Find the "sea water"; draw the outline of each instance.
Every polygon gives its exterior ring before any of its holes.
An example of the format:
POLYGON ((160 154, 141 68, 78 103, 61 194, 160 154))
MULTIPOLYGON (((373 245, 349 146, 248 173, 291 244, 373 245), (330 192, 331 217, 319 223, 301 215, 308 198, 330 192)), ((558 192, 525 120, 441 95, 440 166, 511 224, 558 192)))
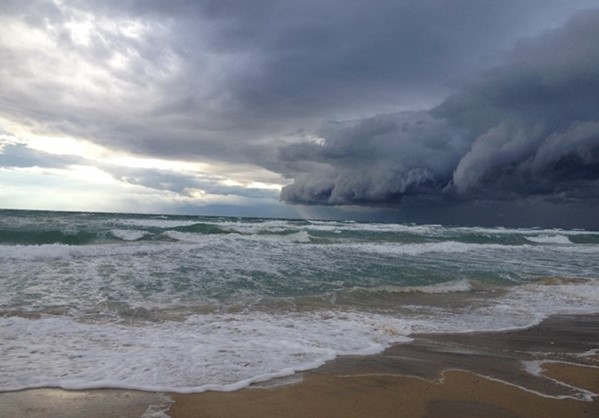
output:
POLYGON ((476 228, 405 224, 157 215, 0 211, 0 391, 57 386, 65 389, 120 388, 176 392, 225 391, 319 366, 341 355, 370 355, 381 351, 390 345, 409 341, 412 333, 489 331, 528 327, 553 314, 599 313, 599 232, 580 230, 476 228))

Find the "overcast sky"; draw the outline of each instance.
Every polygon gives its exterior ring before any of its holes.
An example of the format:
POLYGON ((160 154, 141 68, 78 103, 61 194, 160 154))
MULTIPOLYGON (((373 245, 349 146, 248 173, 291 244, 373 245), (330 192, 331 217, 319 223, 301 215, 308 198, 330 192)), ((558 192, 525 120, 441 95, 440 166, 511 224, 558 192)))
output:
POLYGON ((150 0, 81 1, 1 0, 0 15, 0 208, 21 208, 263 216, 333 217, 422 222, 599 227, 599 77, 599 3, 595 0, 443 0, 395 1, 307 0, 170 1, 150 0))

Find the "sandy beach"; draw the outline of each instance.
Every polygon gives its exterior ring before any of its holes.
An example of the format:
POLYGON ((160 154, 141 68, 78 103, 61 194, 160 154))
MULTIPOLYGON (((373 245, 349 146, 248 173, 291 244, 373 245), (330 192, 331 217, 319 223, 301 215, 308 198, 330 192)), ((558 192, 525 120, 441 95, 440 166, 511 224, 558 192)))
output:
POLYGON ((0 394, 0 417, 179 417, 361 417, 367 416, 388 417, 599 417, 599 361, 597 357, 599 346, 599 316, 555 316, 530 329, 509 332, 423 335, 415 335, 412 343, 393 346, 380 355, 342 357, 316 370, 299 374, 290 379, 259 384, 237 392, 210 392, 195 394, 162 394, 123 390, 68 391, 57 389, 40 389, 0 394))

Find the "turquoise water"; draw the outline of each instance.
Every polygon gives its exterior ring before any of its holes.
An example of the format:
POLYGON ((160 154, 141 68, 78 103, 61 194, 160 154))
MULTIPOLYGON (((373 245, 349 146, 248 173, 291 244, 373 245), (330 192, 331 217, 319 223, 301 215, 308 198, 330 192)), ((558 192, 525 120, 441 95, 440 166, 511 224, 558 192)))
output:
POLYGON ((371 354, 407 340, 413 332, 457 332, 527 327, 554 313, 599 312, 599 232, 577 230, 480 228, 347 222, 157 215, 0 211, 0 390, 47 386, 71 388, 116 387, 187 392, 236 389, 254 382, 315 367, 342 354, 371 354))

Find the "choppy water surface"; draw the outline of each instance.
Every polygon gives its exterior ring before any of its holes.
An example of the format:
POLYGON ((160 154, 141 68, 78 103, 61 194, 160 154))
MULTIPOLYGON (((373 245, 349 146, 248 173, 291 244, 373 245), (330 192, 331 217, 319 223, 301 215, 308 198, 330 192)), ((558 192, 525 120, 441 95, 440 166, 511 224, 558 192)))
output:
POLYGON ((0 211, 0 391, 47 386, 70 388, 114 387, 185 392, 208 390, 233 390, 254 382, 315 367, 342 354, 372 354, 392 344, 407 341, 413 332, 456 332, 506 329, 529 326, 554 313, 599 312, 599 231, 481 228, 346 222, 115 214, 0 211))

